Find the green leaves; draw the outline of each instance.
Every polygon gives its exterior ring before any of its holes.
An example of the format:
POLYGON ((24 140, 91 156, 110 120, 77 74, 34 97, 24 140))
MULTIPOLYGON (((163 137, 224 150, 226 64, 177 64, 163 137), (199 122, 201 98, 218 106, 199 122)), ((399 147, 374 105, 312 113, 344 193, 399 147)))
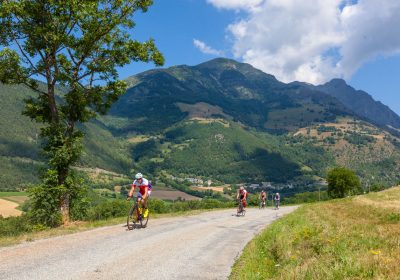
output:
POLYGON ((20 58, 16 52, 8 48, 4 48, 4 49, 0 51, 0 83, 10 84, 23 83, 26 79, 26 70, 20 66, 20 58))

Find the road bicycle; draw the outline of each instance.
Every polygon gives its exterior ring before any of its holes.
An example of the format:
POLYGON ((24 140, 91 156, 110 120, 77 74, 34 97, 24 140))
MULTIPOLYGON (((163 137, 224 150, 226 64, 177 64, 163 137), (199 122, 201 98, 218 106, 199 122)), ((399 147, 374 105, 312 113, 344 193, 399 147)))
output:
POLYGON ((127 222, 127 226, 129 230, 132 230, 139 227, 144 228, 146 227, 148 222, 150 213, 148 213, 147 217, 144 217, 144 209, 141 202, 140 204, 137 199, 138 198, 135 198, 133 203, 128 212, 127 222))
POLYGON ((243 200, 239 199, 239 204, 237 210, 237 216, 245 216, 246 210, 244 208, 243 200))

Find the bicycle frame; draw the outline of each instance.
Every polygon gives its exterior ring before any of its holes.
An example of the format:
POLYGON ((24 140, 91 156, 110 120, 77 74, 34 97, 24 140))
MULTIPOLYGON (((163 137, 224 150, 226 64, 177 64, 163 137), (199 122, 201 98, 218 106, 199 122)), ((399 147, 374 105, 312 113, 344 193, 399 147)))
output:
POLYGON ((243 215, 244 217, 245 213, 244 207, 243 200, 239 199, 239 204, 237 210, 237 216, 242 215, 243 215))
POLYGON ((143 217, 143 203, 141 200, 140 203, 138 197, 135 197, 134 202, 128 211, 127 226, 129 230, 136 228, 136 223, 140 223, 141 228, 145 228, 147 225, 149 217, 148 213, 147 217, 143 217))

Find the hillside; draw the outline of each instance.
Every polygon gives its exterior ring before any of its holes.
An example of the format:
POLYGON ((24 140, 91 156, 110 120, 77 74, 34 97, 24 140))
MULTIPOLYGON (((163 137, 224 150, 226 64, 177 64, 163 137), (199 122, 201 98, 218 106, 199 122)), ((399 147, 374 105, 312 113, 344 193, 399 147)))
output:
POLYGON ((387 106, 378 101, 376 101, 367 93, 360 90, 356 90, 350 86, 343 80, 339 79, 333 79, 333 80, 323 85, 317 86, 316 88, 336 98, 353 111, 360 116, 361 116, 373 123, 380 126, 390 126, 399 129, 400 127, 400 117, 387 106))
MULTIPOLYGON (((0 190, 12 190, 24 187, 29 184, 38 182, 37 172, 43 166, 40 154, 40 137, 39 139, 40 128, 38 124, 30 120, 28 117, 21 115, 24 107, 23 100, 34 95, 31 91, 22 86, 8 86, 0 84, 0 98, 2 101, 0 112, 0 190)), ((105 169, 122 173, 126 173, 131 165, 131 160, 129 156, 128 144, 120 139, 114 136, 100 122, 94 121, 84 125, 83 130, 87 136, 85 139, 85 152, 81 160, 80 165, 93 168, 98 167, 105 169)))
POLYGON ((189 177, 194 174, 198 176, 228 183, 272 181, 278 183, 284 183, 288 181, 296 181, 311 175, 323 175, 319 173, 329 164, 329 155, 323 158, 324 150, 309 146, 309 154, 304 151, 306 145, 300 151, 282 143, 277 137, 264 133, 247 130, 237 124, 224 121, 207 119, 209 120, 193 120, 184 122, 167 130, 163 135, 136 145, 133 150, 135 162, 144 169, 159 172, 164 171, 179 177, 189 177), (310 172, 304 172, 306 166, 310 172), (313 168, 308 167, 309 163, 313 168))
POLYGON ((303 137, 317 146, 322 147, 327 151, 332 154, 337 164, 355 170, 357 174, 363 178, 365 185, 370 185, 376 178, 380 178, 380 182, 387 185, 393 182, 391 178, 399 178, 397 174, 400 169, 400 152, 399 154, 400 139, 381 129, 369 123, 358 120, 346 118, 339 118, 336 122, 319 124, 300 129, 292 135, 296 137, 303 137))
MULTIPOLYGON (((384 130, 385 126, 395 127, 396 123, 385 117, 379 127, 338 100, 318 87, 298 82, 287 84, 280 82, 272 76, 243 63, 227 59, 215 59, 196 66, 177 66, 147 71, 127 79, 129 86, 127 92, 112 107, 109 115, 101 116, 82 127, 86 134, 85 152, 78 166, 88 168, 98 168, 127 175, 132 170, 140 170, 154 178, 162 177, 180 179, 189 178, 209 180, 217 184, 254 183, 266 182, 280 188, 289 187, 291 192, 314 189, 323 179, 328 169, 336 165, 343 165, 353 169, 361 176, 364 185, 375 183, 390 185, 399 182, 400 139, 384 130)), ((1 111, 0 157, 1 157, 0 189, 15 189, 27 183, 36 181, 35 171, 40 166, 38 126, 20 114, 23 108, 23 99, 33 94, 22 87, 12 87, 0 85, 0 98, 5 101, 1 111)))

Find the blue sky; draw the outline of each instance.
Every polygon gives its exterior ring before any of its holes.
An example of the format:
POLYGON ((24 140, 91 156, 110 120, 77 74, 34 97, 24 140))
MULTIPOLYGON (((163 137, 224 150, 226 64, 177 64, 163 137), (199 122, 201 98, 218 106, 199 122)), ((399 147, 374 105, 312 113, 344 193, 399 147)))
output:
MULTIPOLYGON (((193 65, 221 56, 249 63, 267 73, 275 75, 279 80, 286 82, 296 80, 318 84, 324 83, 335 77, 343 78, 353 87, 367 92, 400 115, 400 32, 398 28, 400 24, 400 1, 394 0, 316 0, 307 2, 295 0, 156 0, 147 13, 135 16, 137 25, 132 34, 134 39, 145 40, 151 37, 155 39, 157 45, 166 58, 165 67, 182 64, 193 65)), ((120 77, 124 78, 155 67, 151 64, 135 63, 120 69, 120 77)))

